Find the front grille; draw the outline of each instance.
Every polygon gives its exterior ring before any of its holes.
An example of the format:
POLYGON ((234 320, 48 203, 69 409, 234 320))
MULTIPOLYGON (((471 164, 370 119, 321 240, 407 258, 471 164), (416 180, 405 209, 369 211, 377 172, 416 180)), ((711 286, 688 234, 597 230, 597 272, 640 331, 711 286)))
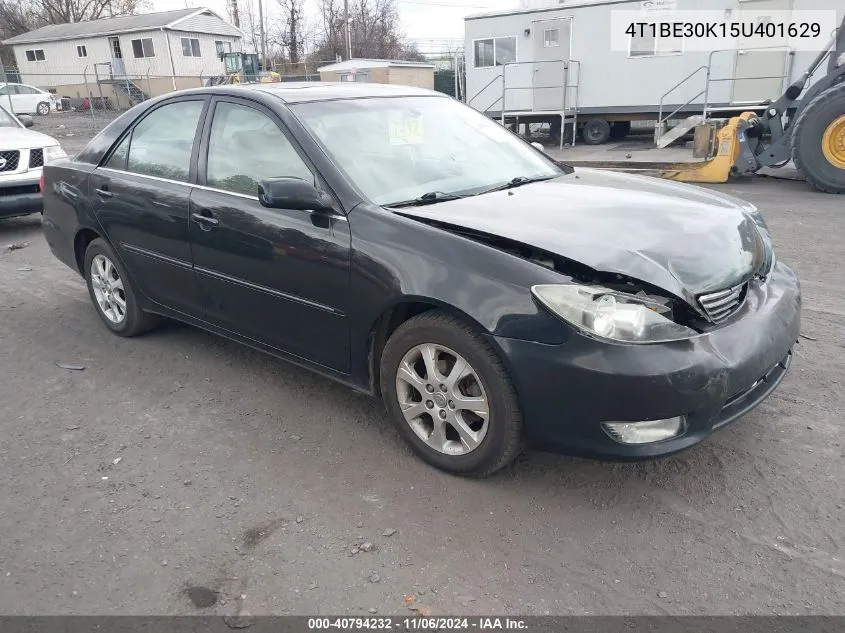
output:
POLYGON ((11 150, 9 151, 0 151, 0 162, 0 172, 17 170, 21 153, 17 150, 11 150))
POLYGON ((36 194, 40 192, 39 185, 35 184, 33 185, 25 185, 10 187, 0 187, 0 197, 27 194, 36 194))
POLYGON ((43 149, 31 149, 30 152, 29 167, 32 168, 42 167, 44 164, 44 156, 43 149))
POLYGON ((700 295, 698 299, 701 306, 708 317, 714 323, 722 321, 727 318, 739 308, 744 298, 747 284, 742 284, 737 286, 722 290, 717 292, 700 295))

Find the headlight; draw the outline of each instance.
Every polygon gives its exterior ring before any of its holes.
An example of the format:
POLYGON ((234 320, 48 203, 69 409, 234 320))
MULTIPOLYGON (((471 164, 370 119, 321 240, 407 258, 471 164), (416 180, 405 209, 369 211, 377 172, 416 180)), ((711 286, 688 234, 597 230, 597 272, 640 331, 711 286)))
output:
POLYGON ((569 285, 538 285, 531 288, 532 294, 546 307, 572 325, 589 334, 605 339, 627 343, 655 343, 682 340, 698 336, 698 332, 674 322, 661 314, 669 311, 665 305, 644 296, 634 295, 597 286, 569 285))
POLYGON ((45 163, 53 160, 67 156, 66 152, 58 145, 45 147, 43 151, 45 163))

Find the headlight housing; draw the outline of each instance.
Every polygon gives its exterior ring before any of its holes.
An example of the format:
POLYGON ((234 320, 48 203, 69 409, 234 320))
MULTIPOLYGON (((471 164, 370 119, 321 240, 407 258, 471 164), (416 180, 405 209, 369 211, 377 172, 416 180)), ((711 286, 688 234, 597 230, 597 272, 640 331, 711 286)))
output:
POLYGON ((62 149, 60 145, 55 145, 43 148, 44 160, 45 163, 55 159, 62 158, 67 156, 66 152, 62 149))
POLYGON ((700 335, 695 330, 679 324, 664 316, 670 310, 665 304, 644 295, 636 295, 609 289, 604 287, 569 284, 532 286, 531 292, 543 305, 570 324, 589 335, 616 342, 643 344, 684 340, 700 335))

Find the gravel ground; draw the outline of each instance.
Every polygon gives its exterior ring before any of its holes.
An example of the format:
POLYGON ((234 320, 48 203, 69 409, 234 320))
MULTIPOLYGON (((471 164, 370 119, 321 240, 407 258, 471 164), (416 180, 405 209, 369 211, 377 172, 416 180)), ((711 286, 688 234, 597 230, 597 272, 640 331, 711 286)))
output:
POLYGON ((841 428, 845 398, 845 277, 845 221, 842 197, 814 193, 805 183, 757 178, 717 188, 755 202, 769 219, 779 257, 797 267, 805 291, 804 334, 791 370, 779 390, 751 414, 684 454, 654 462, 615 465, 530 452, 499 475, 480 481, 455 478, 429 468, 412 455, 388 423, 380 403, 290 365, 187 326, 172 324, 130 341, 111 335, 97 318, 80 277, 54 260, 41 236, 39 216, 0 222, 0 366, 7 368, 0 383, 0 536, 0 614, 405 614, 408 601, 430 613, 587 614, 845 614, 845 514, 843 496, 845 457, 841 428), (56 361, 86 366, 80 371, 59 368, 56 361), (7 253, 2 248, 12 242, 30 245, 7 253))

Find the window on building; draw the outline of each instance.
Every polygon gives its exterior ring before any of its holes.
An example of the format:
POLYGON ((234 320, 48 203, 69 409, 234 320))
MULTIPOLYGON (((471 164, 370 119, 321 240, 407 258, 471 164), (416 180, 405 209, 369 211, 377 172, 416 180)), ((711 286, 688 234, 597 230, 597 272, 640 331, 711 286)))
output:
POLYGON ((87 51, 87 49, 85 45, 77 45, 76 50, 77 50, 77 54, 79 58, 85 58, 88 56, 87 51))
POLYGON ((510 36, 476 40, 474 43, 474 67, 479 68, 486 67, 499 66, 516 61, 516 37, 510 36))
POLYGON ((229 103, 219 103, 215 109, 209 141, 206 184, 231 192, 257 196, 259 181, 266 178, 281 177, 297 177, 313 183, 315 178, 287 138, 272 120, 255 109, 229 103))
POLYGON ((43 49, 33 49, 31 50, 26 50, 25 53, 27 61, 32 62, 41 61, 45 61, 45 55, 43 49))
POLYGON ((629 57, 647 57, 682 54, 683 50, 683 38, 673 37, 661 37, 659 33, 660 29, 660 24, 656 22, 654 30, 650 25, 643 26, 641 30, 631 37, 629 41, 629 57))
POLYGON ((183 101, 159 107, 136 125, 132 132, 128 154, 127 169, 131 172, 187 182, 189 178, 190 164, 196 130, 204 105, 202 101, 183 101))
POLYGON ((187 57, 201 57, 200 44, 199 40, 196 38, 181 38, 182 54, 187 57))
POLYGON ((477 68, 484 67, 499 66, 516 61, 516 37, 499 37, 475 41, 475 53, 474 66, 477 68))
POLYGON ((134 58, 142 58, 155 57, 155 53, 153 41, 151 38, 144 38, 140 39, 135 39, 131 40, 134 58))
POLYGON ((224 53, 231 52, 232 50, 232 43, 229 41, 224 41, 217 40, 215 43, 215 47, 217 58, 222 57, 224 53))
POLYGON ((554 29, 544 29, 544 47, 560 47, 560 31, 559 27, 554 29))

